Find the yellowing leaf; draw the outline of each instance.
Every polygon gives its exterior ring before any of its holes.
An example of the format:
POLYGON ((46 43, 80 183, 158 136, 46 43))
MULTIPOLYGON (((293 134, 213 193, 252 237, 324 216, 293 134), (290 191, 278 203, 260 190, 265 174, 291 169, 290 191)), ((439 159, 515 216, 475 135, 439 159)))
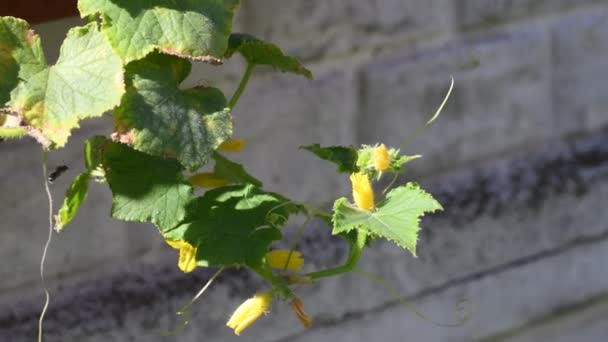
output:
POLYGON ((27 132, 45 146, 60 147, 65 146, 72 129, 78 127, 81 119, 99 116, 116 106, 124 92, 123 71, 122 62, 107 41, 99 31, 96 23, 71 29, 61 47, 59 58, 55 65, 50 66, 46 64, 39 37, 31 30, 26 22, 12 17, 0 17, 0 85, 0 108, 6 104, 8 110, 19 115, 22 120, 21 125, 29 128, 27 132))
POLYGON ((239 0, 214 0, 196 1, 148 0, 144 1, 126 0, 79 0, 78 7, 82 17, 99 14, 102 20, 102 31, 113 47, 123 59, 125 63, 142 58, 154 50, 169 54, 216 63, 220 63, 228 44, 228 38, 232 28, 232 21, 234 9, 239 5, 239 0))

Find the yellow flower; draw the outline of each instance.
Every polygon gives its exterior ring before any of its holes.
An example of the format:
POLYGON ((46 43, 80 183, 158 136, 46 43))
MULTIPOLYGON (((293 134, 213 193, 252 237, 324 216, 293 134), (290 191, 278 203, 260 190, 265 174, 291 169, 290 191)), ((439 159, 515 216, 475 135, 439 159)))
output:
POLYGON ((292 308, 296 314, 298 318, 307 329, 311 326, 311 319, 309 315, 307 315, 303 308, 303 304, 301 300, 297 297, 296 297, 292 300, 291 304, 292 308))
POLYGON ((271 268, 278 269, 294 270, 296 271, 301 269, 304 264, 304 260, 300 252, 294 251, 287 250, 274 250, 266 253, 266 259, 271 268))
POLYGON ((358 208, 367 211, 371 211, 374 207, 374 194, 372 189, 371 184, 367 175, 360 173, 351 174, 350 178, 352 185, 353 199, 358 208))
POLYGON ((380 172, 384 171, 389 168, 390 164, 390 157, 387 150, 386 146, 382 143, 381 145, 375 148, 374 149, 373 155, 374 161, 374 166, 377 171, 380 172))
POLYGON ((227 152, 237 152, 241 151, 244 147, 246 143, 245 140, 239 139, 229 139, 225 141, 218 147, 218 150, 226 151, 227 152))
POLYGON ((192 176, 188 179, 191 184, 203 188, 212 188, 224 186, 231 182, 219 176, 214 173, 199 173, 192 176))
POLYGON ((232 315, 226 325, 234 330, 236 335, 240 335, 240 333, 254 322, 263 314, 267 313, 272 301, 272 295, 269 293, 259 293, 254 295, 252 298, 248 299, 239 306, 232 315))
POLYGON ((165 239, 166 242, 172 247, 179 250, 179 255, 178 266, 184 273, 188 273, 194 270, 197 266, 196 262, 196 258, 197 248, 192 246, 191 244, 185 241, 177 240, 165 239))

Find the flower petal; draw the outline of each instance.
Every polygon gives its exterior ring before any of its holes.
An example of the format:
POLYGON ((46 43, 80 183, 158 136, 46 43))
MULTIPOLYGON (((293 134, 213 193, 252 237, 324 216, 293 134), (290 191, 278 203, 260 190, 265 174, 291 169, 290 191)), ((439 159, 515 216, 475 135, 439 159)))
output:
POLYGON ((297 251, 283 250, 274 250, 266 253, 266 259, 271 268, 278 269, 295 270, 295 271, 299 270, 303 267, 304 263, 301 253, 297 251))
POLYGON ((218 150, 220 150, 228 152, 238 152, 242 150, 246 144, 246 141, 241 139, 229 139, 225 141, 218 147, 218 150))
POLYGON ((224 186, 229 184, 231 182, 219 176, 214 173, 199 173, 192 176, 188 179, 191 184, 203 188, 212 188, 224 186))
POLYGON ((272 301, 272 294, 266 292, 256 294, 251 298, 248 299, 237 308, 226 324, 229 327, 233 329, 236 335, 240 335, 240 333, 254 322, 263 314, 267 313, 272 301))
POLYGON ((374 207, 374 194, 372 189, 371 184, 367 175, 360 173, 351 174, 350 178, 352 185, 353 199, 358 208, 367 211, 371 211, 374 207))

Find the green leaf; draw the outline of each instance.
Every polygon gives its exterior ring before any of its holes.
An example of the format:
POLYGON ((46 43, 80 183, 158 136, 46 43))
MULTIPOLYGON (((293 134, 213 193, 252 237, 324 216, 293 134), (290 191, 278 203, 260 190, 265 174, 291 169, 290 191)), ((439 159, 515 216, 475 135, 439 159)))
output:
POLYGON ((98 29, 96 23, 71 29, 63 43, 57 64, 50 67, 46 64, 39 37, 31 30, 26 22, 10 17, 0 17, 0 75, 3 75, 0 85, 0 105, 6 103, 8 110, 23 119, 20 125, 33 127, 27 132, 44 145, 61 148, 66 143, 72 128, 78 127, 80 119, 98 116, 117 105, 124 91, 122 63, 98 29))
POLYGON ((206 192, 203 197, 195 198, 188 207, 188 217, 176 228, 163 234, 166 239, 186 241, 197 248, 197 263, 202 266, 239 265, 245 264, 255 268, 260 265, 272 241, 281 239, 282 235, 279 228, 285 224, 290 214, 296 213, 301 209, 296 205, 291 204, 288 200, 277 194, 265 192, 249 184, 250 185, 228 186, 215 189, 206 192))
POLYGON ((182 0, 178 1, 170 0, 78 0, 78 7, 82 17, 99 14, 102 19, 102 30, 113 47, 126 63, 142 58, 155 49, 164 53, 221 64, 221 59, 228 46, 228 38, 232 28, 233 13, 239 2, 238 0, 182 0))
POLYGON ((143 222, 151 222, 158 226, 161 231, 172 229, 186 216, 185 206, 192 198, 192 188, 184 179, 182 175, 182 167, 175 159, 157 157, 136 151, 126 145, 118 143, 99 137, 95 137, 87 142, 88 147, 84 149, 89 152, 87 165, 94 161, 101 161, 105 176, 112 192, 112 216, 120 220, 143 222))
POLYGON ((420 217, 427 213, 431 213, 444 208, 431 196, 414 183, 407 183, 406 185, 391 190, 384 201, 372 212, 363 211, 356 208, 345 198, 340 198, 334 203, 333 234, 338 234, 357 229, 366 232, 373 237, 380 236, 392 241, 416 255, 416 247, 418 235, 420 217))
POLYGON ((257 187, 262 187, 262 182, 257 179, 246 172, 246 171, 242 165, 231 161, 219 153, 214 152, 212 157, 215 161, 214 172, 217 176, 236 184, 251 184, 257 187))
POLYGON ((249 64, 256 65, 268 65, 284 72, 288 72, 304 76, 309 79, 312 79, 312 73, 301 64, 298 60, 293 57, 287 56, 275 45, 261 40, 253 36, 246 34, 235 33, 230 36, 228 49, 225 54, 225 58, 230 58, 236 52, 240 53, 246 60, 249 64))
POLYGON ((76 177, 76 178, 66 193, 66 197, 64 200, 63 204, 55 218, 55 230, 60 231, 70 222, 71 222, 76 215, 82 204, 85 201, 88 194, 88 188, 90 176, 90 172, 85 172, 76 177))
POLYGON ((173 56, 152 53, 144 59, 129 64, 126 71, 127 91, 119 107, 114 112, 117 130, 118 140, 133 146, 136 150, 159 156, 174 156, 184 165, 190 169, 197 169, 207 161, 212 151, 232 136, 232 123, 226 99, 219 89, 202 87, 185 90, 179 89, 179 85, 190 72, 191 65, 189 61, 173 56))
POLYGON ((300 147, 311 152, 320 158, 334 163, 338 165, 337 173, 353 173, 358 172, 358 168, 356 164, 358 159, 357 150, 353 148, 340 146, 321 147, 318 143, 311 145, 300 147))

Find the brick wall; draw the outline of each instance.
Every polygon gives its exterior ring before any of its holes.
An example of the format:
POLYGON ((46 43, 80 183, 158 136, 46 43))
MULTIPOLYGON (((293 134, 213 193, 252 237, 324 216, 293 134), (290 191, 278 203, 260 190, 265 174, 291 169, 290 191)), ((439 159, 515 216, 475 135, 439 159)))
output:
MULTIPOLYGON (((303 60, 315 74, 313 82, 260 68, 234 112, 236 136, 249 140, 246 152, 239 157, 270 190, 282 192, 295 199, 318 203, 349 192, 347 179, 333 175, 333 168, 297 148, 305 143, 350 144, 382 142, 425 156, 412 164, 409 176, 434 190, 447 212, 424 220, 419 257, 415 259, 388 243, 378 243, 364 255, 362 268, 383 278, 433 320, 453 321, 457 303, 464 298, 472 319, 460 328, 440 328, 410 313, 391 293, 358 273, 324 281, 298 291, 314 321, 314 327, 304 331, 286 305, 276 305, 269 316, 257 323, 240 338, 255 341, 470 341, 483 339, 509 341, 602 341, 608 332, 604 322, 608 280, 603 271, 608 260, 608 213, 608 110, 608 3, 590 0, 512 1, 448 0, 300 1, 244 1, 237 22, 238 29, 274 42, 303 60), (449 87, 450 75, 457 81, 454 92, 440 119, 422 131, 414 141, 407 141, 434 111, 449 87)), ((190 298, 212 273, 202 270, 186 276, 175 269, 176 254, 165 246, 152 226, 123 223, 109 219, 109 194, 103 186, 95 186, 78 219, 54 240, 46 269, 54 295, 46 325, 48 341, 228 341, 237 340, 223 324, 234 306, 260 288, 259 280, 243 272, 229 272, 193 307, 193 322, 175 337, 162 339, 159 334, 182 322, 173 313, 190 298)), ((37 263, 45 237, 46 206, 41 183, 40 150, 28 139, 0 144, 3 161, 0 165, 0 227, 0 336, 10 336, 9 341, 33 340, 41 298, 37 263)), ((109 133, 109 119, 86 123, 71 142, 71 147, 51 154, 51 164, 67 163, 71 170, 52 187, 58 200, 71 180, 82 169, 81 140, 94 132, 109 133)), ((323 234, 327 228, 318 224, 307 232, 301 245, 312 269, 341 261, 345 246, 323 234)), ((244 66, 237 58, 221 69, 198 65, 188 82, 218 84, 230 95, 244 66)), ((50 59, 56 58, 60 38, 76 19, 38 25, 50 59)))

